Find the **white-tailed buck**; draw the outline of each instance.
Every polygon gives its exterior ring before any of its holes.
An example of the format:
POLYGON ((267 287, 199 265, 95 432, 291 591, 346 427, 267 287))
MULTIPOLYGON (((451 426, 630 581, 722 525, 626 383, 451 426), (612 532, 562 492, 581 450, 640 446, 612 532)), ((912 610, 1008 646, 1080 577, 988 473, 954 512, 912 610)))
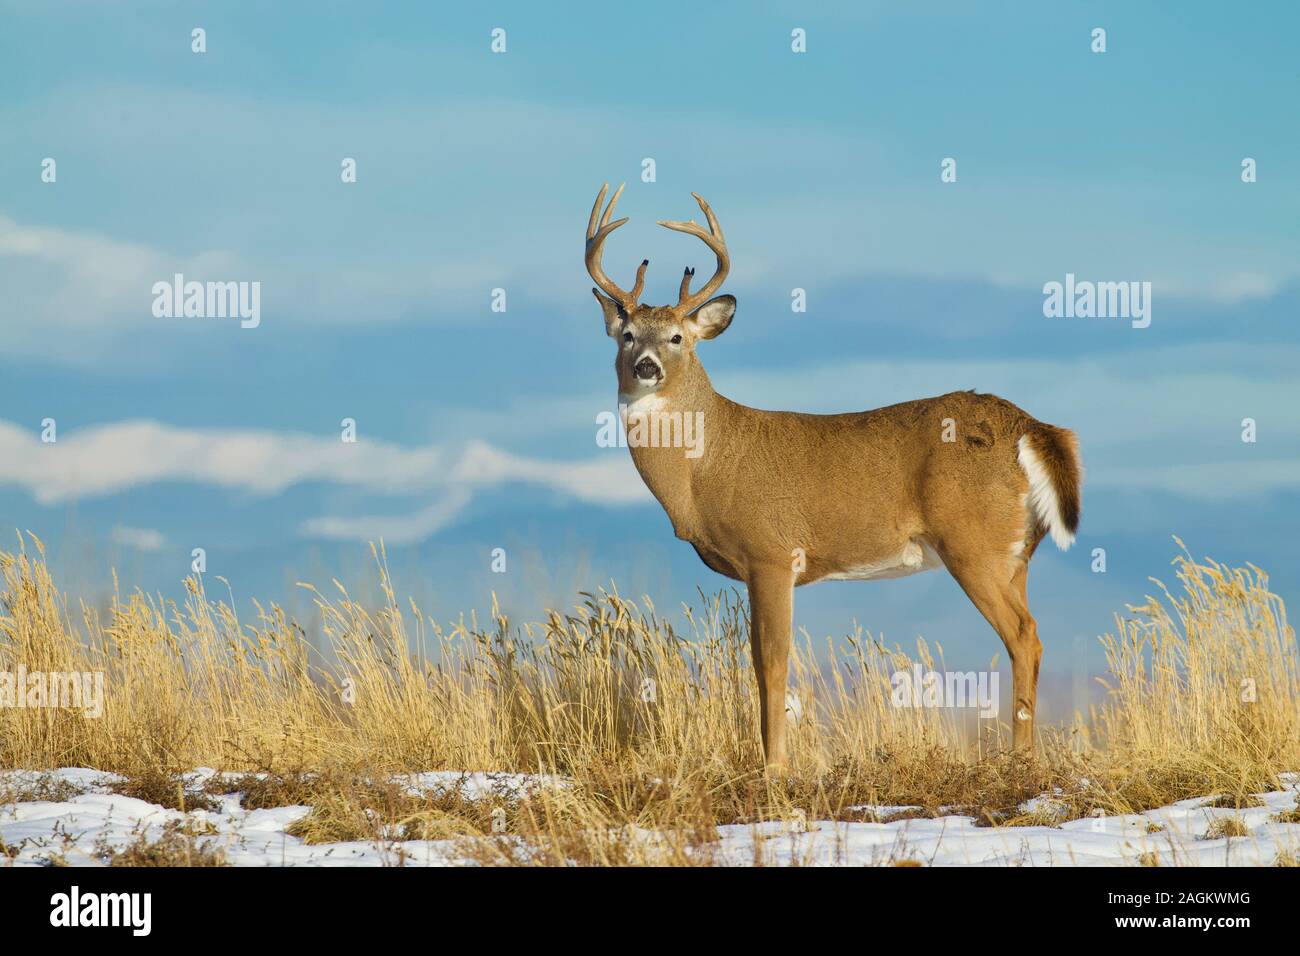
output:
POLYGON ((638 305, 649 261, 641 261, 631 293, 609 280, 601 265, 603 242, 628 219, 611 220, 622 186, 603 209, 608 185, 599 192, 587 226, 585 256, 608 332, 618 345, 616 369, 634 466, 669 516, 677 536, 691 543, 707 566, 748 586, 752 653, 758 684, 763 742, 768 765, 784 765, 787 662, 792 626, 793 588, 820 580, 889 578, 944 566, 1004 641, 1014 670, 1013 746, 1032 749, 1041 644, 1025 596, 1028 563, 1045 534, 1063 549, 1072 543, 1079 519, 1082 469, 1076 437, 1071 431, 1041 422, 1002 398, 963 391, 862 412, 826 415, 756 410, 716 394, 695 352, 696 342, 722 334, 733 318, 737 300, 729 295, 714 296, 729 272, 729 256, 717 218, 703 198, 695 197, 708 223, 662 221, 659 225, 700 238, 717 258, 716 274, 694 294, 689 289, 695 271, 686 269, 675 306, 638 305), (635 441, 636 432, 664 437, 664 427, 688 419, 704 424, 702 453, 687 455, 671 441, 635 441))

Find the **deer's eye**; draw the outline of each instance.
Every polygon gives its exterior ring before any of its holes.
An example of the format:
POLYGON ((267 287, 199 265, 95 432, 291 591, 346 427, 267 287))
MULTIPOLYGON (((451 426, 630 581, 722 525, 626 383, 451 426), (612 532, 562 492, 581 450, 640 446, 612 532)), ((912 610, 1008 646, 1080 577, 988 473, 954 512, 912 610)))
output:
POLYGON ((682 340, 682 336, 679 334, 675 334, 670 340, 673 345, 681 344, 682 340))
POLYGON ((623 341, 629 343, 633 342, 633 334, 630 332, 624 332, 623 337, 623 341))

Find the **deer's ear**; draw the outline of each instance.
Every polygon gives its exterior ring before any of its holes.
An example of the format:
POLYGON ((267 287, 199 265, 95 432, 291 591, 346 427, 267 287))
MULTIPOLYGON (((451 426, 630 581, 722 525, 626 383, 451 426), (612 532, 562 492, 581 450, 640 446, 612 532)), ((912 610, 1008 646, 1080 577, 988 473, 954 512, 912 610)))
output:
POLYGON ((730 324, 735 312, 737 303, 735 297, 729 294, 717 297, 707 302, 688 317, 687 323, 699 339, 711 339, 721 334, 730 324))
POLYGON ((616 338, 620 335, 623 322, 623 313, 621 307, 612 299, 600 293, 594 286, 592 292, 601 307, 604 317, 607 335, 616 338))

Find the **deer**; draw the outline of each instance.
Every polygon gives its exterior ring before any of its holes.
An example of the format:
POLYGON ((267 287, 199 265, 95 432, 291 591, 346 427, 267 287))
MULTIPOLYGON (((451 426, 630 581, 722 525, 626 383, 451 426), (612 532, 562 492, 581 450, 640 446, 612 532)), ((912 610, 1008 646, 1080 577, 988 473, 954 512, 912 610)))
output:
POLYGON ((1012 749, 1033 756, 1038 677, 1042 647, 1027 599, 1027 565, 1046 535, 1063 551, 1073 543, 1079 523, 1083 469, 1077 436, 1065 428, 1041 422, 1010 402, 992 394, 958 391, 860 412, 826 414, 757 410, 716 393, 695 348, 723 333, 732 323, 738 301, 730 294, 716 295, 730 272, 730 257, 719 221, 704 198, 692 192, 707 223, 659 220, 658 225, 700 239, 716 259, 715 273, 693 293, 694 268, 685 268, 676 305, 640 305, 649 260, 641 260, 630 292, 613 283, 601 267, 605 241, 629 219, 611 220, 623 186, 606 203, 606 183, 592 208, 586 233, 585 261, 609 336, 615 340, 619 408, 631 436, 633 428, 694 414, 703 425, 703 452, 689 457, 669 443, 627 442, 635 468, 670 520, 676 537, 689 543, 708 568, 747 587, 751 657, 756 677, 763 758, 768 771, 787 768, 787 687, 795 588, 819 581, 889 579, 944 567, 1005 644, 1013 675, 1012 749))

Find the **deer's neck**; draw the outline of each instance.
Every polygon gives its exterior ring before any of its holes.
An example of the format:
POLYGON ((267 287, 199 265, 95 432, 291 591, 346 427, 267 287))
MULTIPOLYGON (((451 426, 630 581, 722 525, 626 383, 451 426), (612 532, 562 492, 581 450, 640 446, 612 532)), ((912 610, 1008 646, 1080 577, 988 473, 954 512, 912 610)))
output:
POLYGON ((699 525, 691 490, 693 481, 704 466, 710 437, 716 437, 725 402, 713 389, 703 368, 698 365, 670 387, 643 397, 620 395, 620 405, 624 406, 628 443, 634 464, 648 488, 665 509, 679 537, 692 540, 699 525))

